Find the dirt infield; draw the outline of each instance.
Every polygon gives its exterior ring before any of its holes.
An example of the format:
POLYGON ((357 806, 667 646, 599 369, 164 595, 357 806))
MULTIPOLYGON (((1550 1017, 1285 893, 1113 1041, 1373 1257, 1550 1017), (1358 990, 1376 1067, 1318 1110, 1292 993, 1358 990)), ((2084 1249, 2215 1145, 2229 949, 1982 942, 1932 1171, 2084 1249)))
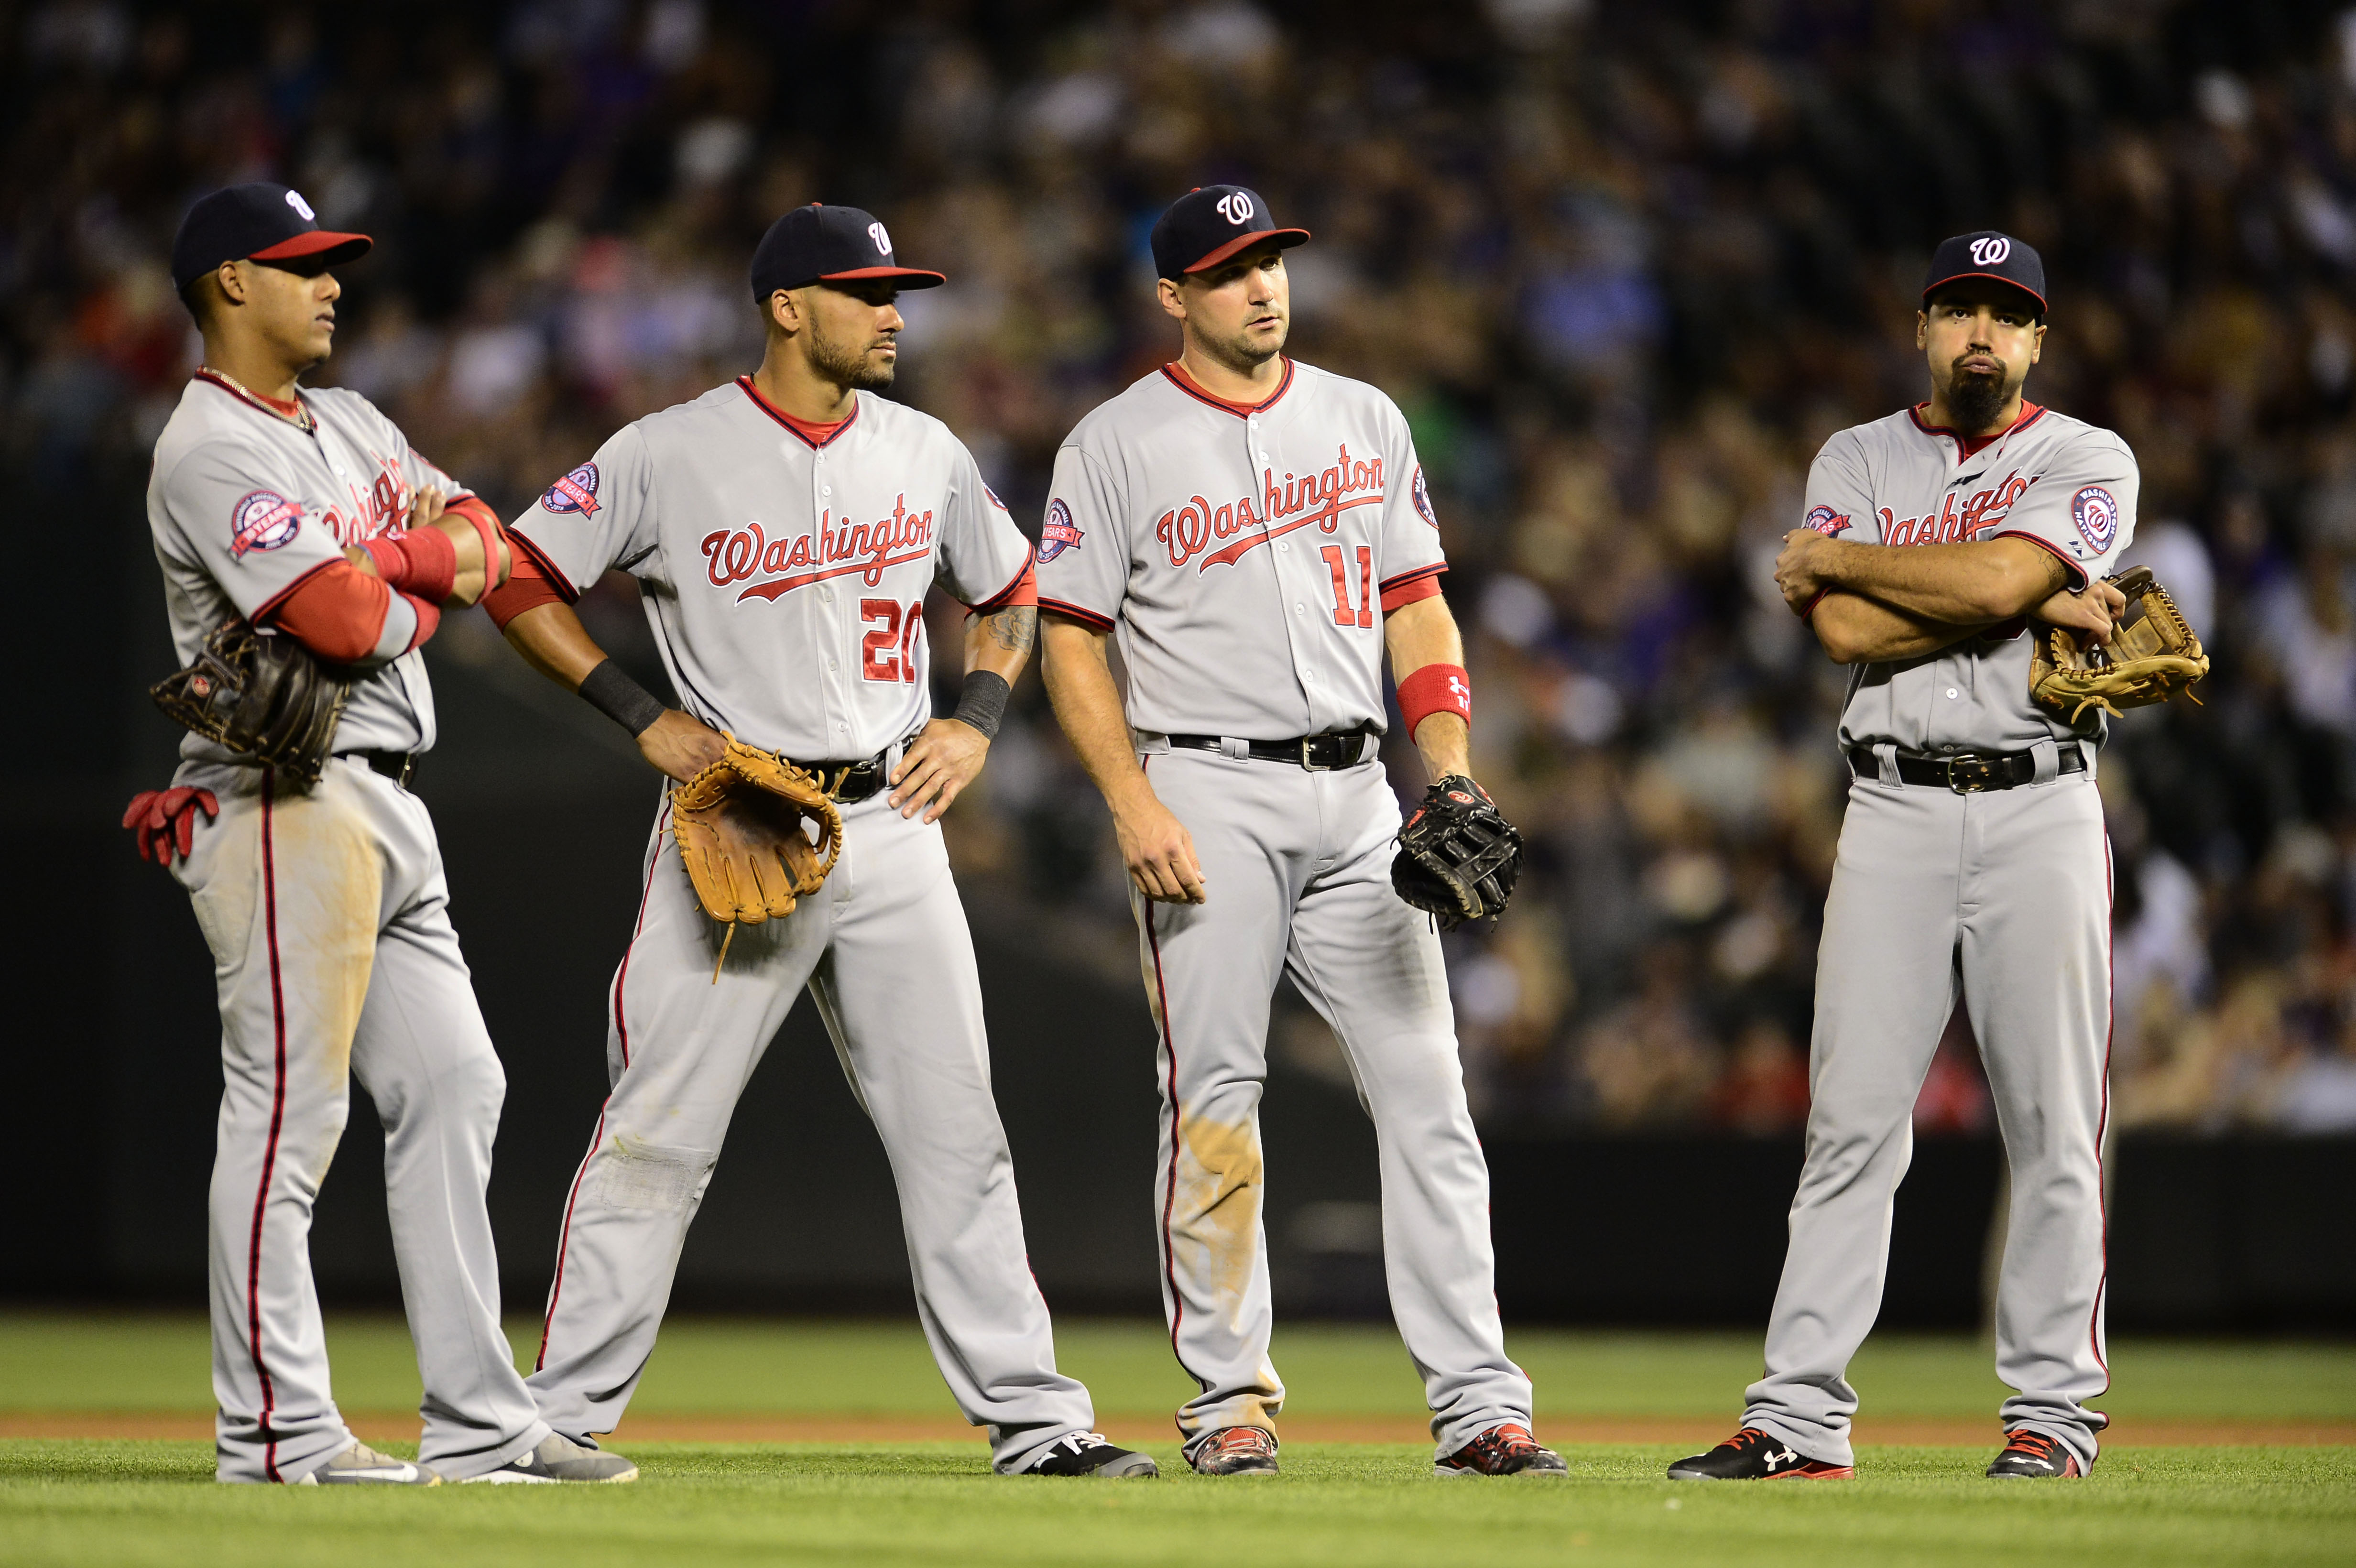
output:
MULTIPOLYGON (((801 1415, 657 1414, 627 1418, 610 1440, 618 1446, 632 1442, 893 1444, 923 1441, 978 1441, 975 1431, 952 1418, 846 1413, 801 1415)), ((2115 1423, 2104 1439, 2108 1445, 2134 1446, 2356 1445, 2356 1422, 2302 1420, 2273 1421, 2131 1418, 2115 1423)), ((0 1412, 0 1438, 198 1440, 213 1436, 212 1416, 196 1413, 0 1412)), ((1559 1444, 1672 1444, 1704 1448, 1728 1435, 1727 1421, 1692 1417, 1563 1417, 1540 1420, 1542 1438, 1559 1444)), ((1993 1416, 1859 1418, 1854 1436, 1859 1444, 1970 1446, 1998 1441, 2001 1435, 1993 1416)), ((1416 1444, 1430 1441, 1424 1424, 1412 1418, 1287 1416, 1280 1426, 1285 1438, 1301 1443, 1416 1444)), ((354 1434, 366 1439, 414 1440, 419 1417, 405 1412, 346 1412, 354 1434)), ((1117 1440, 1163 1442, 1176 1435, 1166 1415, 1108 1414, 1099 1418, 1100 1428, 1117 1440)))

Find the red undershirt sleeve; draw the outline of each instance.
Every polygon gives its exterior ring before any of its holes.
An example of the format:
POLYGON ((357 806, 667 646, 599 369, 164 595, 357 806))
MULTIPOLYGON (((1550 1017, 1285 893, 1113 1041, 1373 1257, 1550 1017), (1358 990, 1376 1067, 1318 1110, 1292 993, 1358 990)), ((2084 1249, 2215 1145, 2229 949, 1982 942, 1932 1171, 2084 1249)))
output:
POLYGON ((341 664, 352 663, 377 654, 392 603, 392 590, 380 578, 364 573, 346 561, 336 561, 311 574, 278 602, 263 619, 293 636, 321 659, 341 664))
POLYGON ((534 551, 525 549, 515 550, 509 581, 487 594, 482 602, 495 624, 502 630, 517 616, 541 604, 570 602, 552 580, 534 551))

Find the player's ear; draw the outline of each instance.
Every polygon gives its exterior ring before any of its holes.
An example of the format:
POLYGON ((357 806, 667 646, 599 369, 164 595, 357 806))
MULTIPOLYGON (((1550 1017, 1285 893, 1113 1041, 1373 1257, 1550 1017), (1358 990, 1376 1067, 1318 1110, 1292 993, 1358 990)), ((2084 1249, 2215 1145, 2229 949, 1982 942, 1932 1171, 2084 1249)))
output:
POLYGON ((237 261, 224 261, 211 276, 222 297, 229 303, 241 304, 247 301, 246 279, 242 268, 244 264, 237 261))
POLYGON ((1917 315, 1916 346, 1919 349, 1927 348, 1927 332, 1928 319, 1927 309, 1918 309, 1917 315))
POLYGON ((1173 280, 1163 278, 1157 281, 1157 298, 1165 314, 1183 323, 1187 315, 1181 284, 1173 280))
POLYGON ((781 290, 772 292, 765 303, 765 319, 769 329, 789 336, 798 332, 803 325, 801 301, 794 291, 781 290))
POLYGON ((2032 365, 2038 363, 2041 357, 2041 347, 2046 336, 2047 325, 2044 322, 2039 321, 2034 325, 2029 361, 2032 365))

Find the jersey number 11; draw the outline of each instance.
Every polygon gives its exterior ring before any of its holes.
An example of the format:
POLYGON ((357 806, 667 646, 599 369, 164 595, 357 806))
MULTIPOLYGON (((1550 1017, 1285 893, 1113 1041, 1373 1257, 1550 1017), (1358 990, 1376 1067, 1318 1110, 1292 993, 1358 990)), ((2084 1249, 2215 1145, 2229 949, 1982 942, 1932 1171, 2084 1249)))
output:
POLYGON ((1375 624, 1372 593, 1371 548, 1364 545, 1356 547, 1358 607, 1354 611, 1351 604, 1348 565, 1343 546, 1326 544, 1321 551, 1330 570, 1334 595, 1334 614, 1336 624, 1371 628, 1375 624))

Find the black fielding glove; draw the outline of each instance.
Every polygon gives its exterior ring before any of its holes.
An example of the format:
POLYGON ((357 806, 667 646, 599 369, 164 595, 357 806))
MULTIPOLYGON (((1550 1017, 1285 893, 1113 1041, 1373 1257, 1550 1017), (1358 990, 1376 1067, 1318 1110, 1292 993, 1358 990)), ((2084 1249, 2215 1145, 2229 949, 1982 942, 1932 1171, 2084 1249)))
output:
POLYGON ((1519 833, 1504 818, 1482 787, 1465 775, 1450 775, 1431 786, 1398 834, 1399 848, 1392 865, 1392 882, 1399 897, 1410 906, 1432 913, 1442 929, 1500 914, 1508 903, 1521 867, 1522 843, 1519 833))

